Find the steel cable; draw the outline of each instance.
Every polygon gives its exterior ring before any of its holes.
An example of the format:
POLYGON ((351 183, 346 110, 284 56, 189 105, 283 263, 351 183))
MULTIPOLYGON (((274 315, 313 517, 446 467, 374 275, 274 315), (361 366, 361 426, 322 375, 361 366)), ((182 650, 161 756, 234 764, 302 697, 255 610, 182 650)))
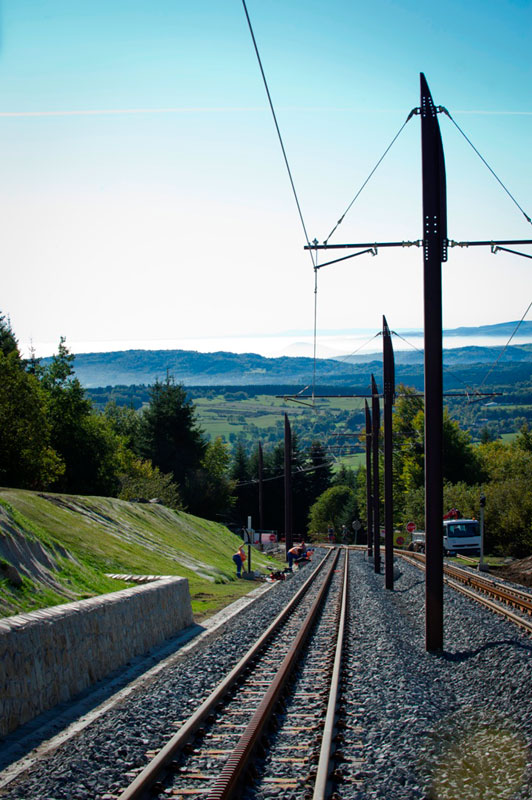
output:
POLYGON ((409 114, 407 118, 386 149, 354 197, 327 237, 322 243, 326 245, 331 236, 332 236, 338 227, 343 221, 345 217, 373 175, 393 145, 413 115, 417 113, 417 109, 413 109, 409 114))
POLYGON ((465 133, 454 119, 445 107, 440 106, 438 110, 439 110, 447 116, 466 140, 478 156, 498 182, 524 216, 528 223, 532 224, 532 220, 526 213, 505 185, 465 133))
MULTIPOLYGON (((298 197, 288 160, 273 104, 265 74, 256 41, 245 0, 242 0, 243 5, 254 47, 262 77, 272 115, 280 144, 283 156, 293 193, 304 233, 307 245, 310 249, 310 243, 307 231, 298 197)), ((314 256, 309 248, 309 251, 313 265, 315 266, 314 256)))

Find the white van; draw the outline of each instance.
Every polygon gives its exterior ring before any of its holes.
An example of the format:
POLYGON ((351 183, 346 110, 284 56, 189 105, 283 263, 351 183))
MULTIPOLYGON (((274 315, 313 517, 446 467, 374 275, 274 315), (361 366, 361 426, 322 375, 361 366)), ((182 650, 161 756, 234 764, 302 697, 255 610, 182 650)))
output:
POLYGON ((465 553, 473 555, 480 555, 481 541, 479 521, 471 519, 452 519, 443 521, 443 546, 445 555, 457 555, 461 553, 465 553))
MULTIPOLYGON (((461 553, 472 555, 480 555, 481 540, 479 522, 472 519, 452 519, 443 521, 443 545, 444 555, 457 555, 461 553)), ((412 534, 412 549, 419 552, 425 552, 425 531, 417 531, 412 534)))

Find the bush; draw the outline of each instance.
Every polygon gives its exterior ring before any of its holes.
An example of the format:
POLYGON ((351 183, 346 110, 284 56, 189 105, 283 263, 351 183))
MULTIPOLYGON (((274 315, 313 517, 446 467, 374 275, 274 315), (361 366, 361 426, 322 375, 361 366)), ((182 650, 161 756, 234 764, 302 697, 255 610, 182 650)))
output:
POLYGON ((120 476, 121 489, 119 495, 119 499, 128 500, 159 498, 167 507, 177 510, 182 509, 182 503, 178 487, 172 480, 172 475, 163 473, 149 462, 141 459, 132 459, 127 468, 127 472, 120 476))

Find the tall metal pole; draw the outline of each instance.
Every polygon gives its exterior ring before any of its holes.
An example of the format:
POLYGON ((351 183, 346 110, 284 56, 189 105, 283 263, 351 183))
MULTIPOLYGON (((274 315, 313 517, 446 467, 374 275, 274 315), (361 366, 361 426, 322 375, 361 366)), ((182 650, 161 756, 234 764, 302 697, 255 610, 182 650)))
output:
POLYGON ((372 519, 373 515, 372 502, 372 492, 371 488, 372 484, 371 455, 371 434, 372 428, 371 413, 366 399, 365 401, 365 443, 366 465, 366 497, 367 519, 367 551, 368 557, 373 556, 373 530, 372 519))
POLYGON ((263 512, 263 452, 261 443, 259 440, 258 449, 258 499, 259 521, 259 529, 262 533, 264 529, 263 512))
POLYGON ((284 480, 285 512, 284 516, 285 526, 285 541, 286 555, 293 545, 292 534, 292 491, 291 468, 292 444, 291 429, 287 414, 285 414, 284 437, 284 480))
POLYGON ((480 498, 480 533, 481 539, 480 554, 478 566, 478 571, 490 571, 484 560, 484 543, 485 539, 484 534, 484 518, 485 512, 486 498, 485 494, 481 491, 480 498))
POLYGON ((385 317, 383 315, 383 351, 384 415, 384 482, 385 504, 385 587, 390 590, 394 589, 393 566, 393 451, 392 428, 392 407, 394 402, 395 388, 394 354, 390 331, 385 317))
POLYGON ((373 523, 374 545, 374 568, 376 573, 380 573, 380 517, 379 468, 379 439, 380 417, 380 401, 378 389, 373 375, 371 375, 372 397, 372 456, 373 478, 373 523))
POLYGON ((426 649, 431 651, 443 648, 443 543, 442 532, 443 510, 443 442, 442 309, 441 264, 447 257, 446 182, 443 150, 436 110, 424 74, 420 73, 423 206, 424 304, 425 439, 425 513, 426 549, 426 649))

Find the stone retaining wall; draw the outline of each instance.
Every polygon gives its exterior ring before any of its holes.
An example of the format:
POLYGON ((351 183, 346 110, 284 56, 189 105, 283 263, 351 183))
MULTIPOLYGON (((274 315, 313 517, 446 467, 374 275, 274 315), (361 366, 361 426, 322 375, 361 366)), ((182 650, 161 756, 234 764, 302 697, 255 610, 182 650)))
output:
MULTIPOLYGON (((61 702, 67 701, 135 656, 141 654, 182 630, 193 622, 188 582, 185 578, 149 576, 150 583, 117 592, 33 612, 0 619, 0 737, 61 702)), ((119 576, 125 579, 143 581, 147 576, 119 576)))

